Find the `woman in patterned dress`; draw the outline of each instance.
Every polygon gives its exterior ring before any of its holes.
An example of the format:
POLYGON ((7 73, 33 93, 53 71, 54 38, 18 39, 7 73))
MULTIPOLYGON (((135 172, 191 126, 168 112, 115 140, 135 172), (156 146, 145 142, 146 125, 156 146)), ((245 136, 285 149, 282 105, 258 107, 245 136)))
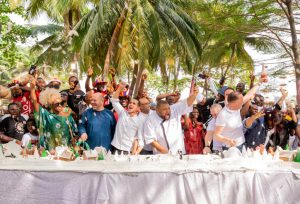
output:
POLYGON ((48 88, 40 94, 39 102, 44 106, 42 106, 37 102, 37 98, 35 92, 35 82, 32 82, 31 85, 33 87, 31 91, 31 98, 34 108, 34 114, 37 125, 39 129, 40 139, 40 145, 44 148, 50 151, 51 155, 55 153, 55 147, 63 145, 64 146, 70 146, 74 135, 78 132, 76 124, 74 120, 71 115, 71 110, 62 106, 62 102, 61 95, 58 90, 52 88, 48 88))

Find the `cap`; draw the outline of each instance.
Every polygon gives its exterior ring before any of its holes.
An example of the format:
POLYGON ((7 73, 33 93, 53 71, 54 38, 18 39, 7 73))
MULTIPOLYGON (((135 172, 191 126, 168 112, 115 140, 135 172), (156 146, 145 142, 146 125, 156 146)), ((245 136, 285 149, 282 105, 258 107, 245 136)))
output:
POLYGON ((203 101, 204 97, 204 95, 200 93, 199 93, 196 98, 197 103, 199 103, 203 101))
POLYGON ((61 84, 61 81, 57 78, 52 78, 49 82, 49 83, 53 82, 57 82, 61 84))
POLYGON ((222 95, 223 96, 225 96, 225 92, 228 88, 228 86, 224 86, 218 90, 218 93, 222 95))

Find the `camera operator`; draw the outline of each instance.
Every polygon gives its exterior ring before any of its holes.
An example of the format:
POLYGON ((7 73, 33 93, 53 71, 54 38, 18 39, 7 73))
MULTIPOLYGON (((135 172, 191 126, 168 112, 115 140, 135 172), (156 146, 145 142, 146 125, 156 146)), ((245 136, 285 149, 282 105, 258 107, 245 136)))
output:
POLYGON ((79 110, 77 105, 84 99, 85 94, 80 88, 79 81, 77 77, 75 76, 70 76, 68 81, 69 83, 69 87, 71 88, 61 91, 68 93, 67 103, 68 107, 72 109, 73 112, 77 115, 79 114, 79 110))

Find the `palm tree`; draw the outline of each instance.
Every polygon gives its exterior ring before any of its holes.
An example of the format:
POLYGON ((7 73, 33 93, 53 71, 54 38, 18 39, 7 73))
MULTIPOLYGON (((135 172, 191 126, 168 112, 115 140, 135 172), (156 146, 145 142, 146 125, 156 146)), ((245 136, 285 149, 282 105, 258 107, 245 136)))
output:
POLYGON ((69 35, 69 31, 73 29, 74 25, 80 20, 82 15, 87 9, 87 3, 94 3, 99 1, 93 0, 92 1, 86 0, 80 0, 76 1, 72 0, 29 0, 29 5, 27 10, 30 18, 35 17, 36 17, 42 12, 46 12, 49 17, 54 21, 57 23, 63 23, 64 25, 65 36, 69 35))
POLYGON ((120 73, 124 68, 129 69, 135 65, 137 66, 133 74, 138 80, 143 68, 155 69, 160 61, 165 57, 161 47, 168 41, 178 44, 181 56, 186 59, 190 60, 201 53, 201 47, 196 34, 198 30, 198 26, 195 21, 191 18, 176 4, 172 1, 168 0, 163 1, 139 0, 133 1, 117 0, 113 2, 109 1, 101 1, 98 7, 92 10, 82 18, 75 28, 79 35, 78 37, 74 37, 75 48, 80 49, 80 57, 83 66, 87 67, 96 63, 102 67, 102 76, 107 77, 108 70, 112 65, 120 73), (82 42, 82 46, 77 46, 81 44, 82 42))
MULTIPOLYGON (((259 51, 266 52, 271 52, 277 49, 277 44, 269 38, 268 38, 259 34, 265 29, 257 20, 254 16, 249 15, 251 7, 247 6, 245 2, 240 0, 222 1, 187 0, 183 5, 185 9, 199 24, 201 31, 200 35, 198 36, 202 43, 203 52, 196 61, 193 73, 202 70, 207 69, 208 72, 215 70, 217 75, 226 76, 230 73, 232 77, 234 77, 235 69, 240 70, 237 76, 243 76, 245 72, 252 72, 254 68, 254 63, 251 57, 245 48, 247 45, 259 51)), ((270 14, 267 12, 261 12, 260 14, 262 18, 266 18, 270 14)))

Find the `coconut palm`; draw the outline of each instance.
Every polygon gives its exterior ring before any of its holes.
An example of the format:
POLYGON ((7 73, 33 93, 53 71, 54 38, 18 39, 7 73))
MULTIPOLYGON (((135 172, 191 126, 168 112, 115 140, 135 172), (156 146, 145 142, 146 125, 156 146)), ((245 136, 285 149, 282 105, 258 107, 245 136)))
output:
POLYGON ((172 1, 168 0, 162 1, 139 0, 133 1, 117 0, 115 1, 101 1, 98 7, 92 10, 82 18, 75 28, 79 35, 78 37, 74 37, 74 41, 75 48, 80 49, 80 54, 82 65, 87 67, 96 63, 103 68, 103 76, 106 77, 110 66, 115 67, 119 73, 123 69, 129 69, 135 65, 139 67, 135 71, 134 75, 141 73, 141 69, 148 67, 155 68, 160 60, 164 58, 163 45, 168 41, 178 45, 181 56, 190 60, 201 52, 201 47, 196 35, 198 27, 195 21, 191 18, 176 4, 172 1))
MULTIPOLYGON (((265 28, 257 20, 254 16, 249 15, 251 12, 251 7, 241 0, 225 1, 205 1, 203 0, 185 1, 184 4, 179 0, 185 9, 199 24, 201 31, 200 35, 198 36, 202 43, 203 50, 202 55, 198 58, 194 72, 205 69, 209 72, 215 69, 217 75, 227 76, 230 72, 233 77, 236 69, 239 70, 238 74, 243 76, 245 72, 252 72, 254 68, 253 61, 251 57, 245 48, 249 46, 259 51, 266 52, 271 52, 277 49, 277 43, 273 41, 265 36, 260 35, 265 28)), ((258 14, 263 18, 267 18, 269 14, 263 10, 258 14)), ((268 11, 268 7, 265 3, 264 5, 268 11)))

